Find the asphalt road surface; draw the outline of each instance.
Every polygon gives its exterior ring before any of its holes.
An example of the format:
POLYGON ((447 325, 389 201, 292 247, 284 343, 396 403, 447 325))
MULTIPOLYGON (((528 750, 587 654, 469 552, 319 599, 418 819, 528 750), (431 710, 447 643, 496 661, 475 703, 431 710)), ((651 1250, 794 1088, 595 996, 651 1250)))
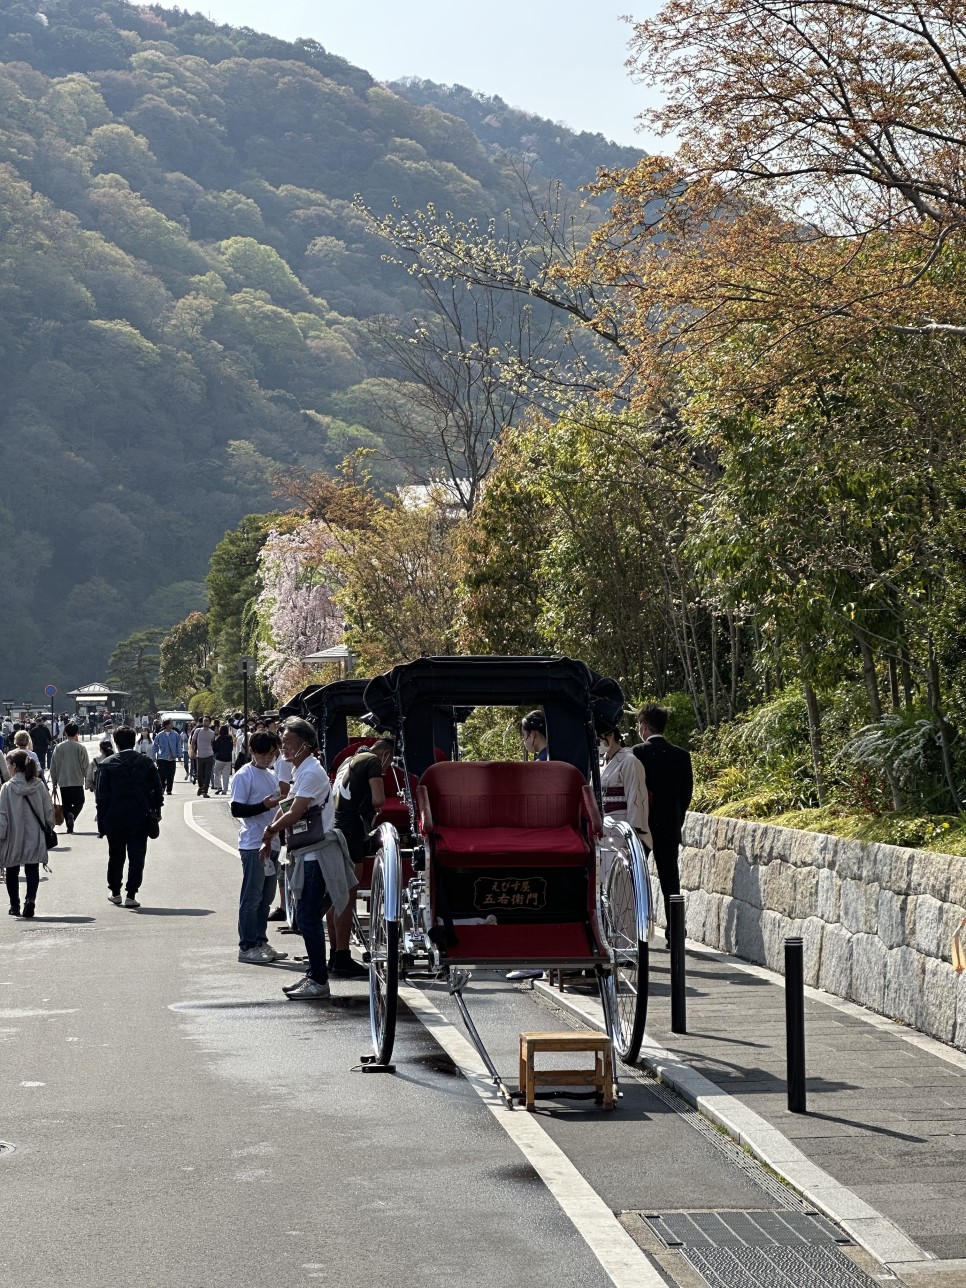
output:
MULTIPOLYGON (((415 1282, 538 1288, 596 1288, 616 1282, 586 1233, 589 1221, 605 1244, 620 1227, 608 1213, 688 1207, 770 1207, 776 1204, 639 1078, 625 1079, 621 1108, 607 1115, 589 1102, 559 1103, 534 1116, 490 1107, 416 1016, 402 1012, 393 1076, 352 1071, 370 1045, 366 984, 336 982, 331 1003, 292 1003, 280 992, 297 967, 238 964, 236 922, 240 860, 185 825, 186 802, 198 824, 230 848, 237 833, 224 800, 197 801, 180 773, 157 840, 150 843, 139 912, 107 902, 105 841, 96 839, 90 798, 73 837, 51 855, 53 874, 41 884, 35 920, 0 920, 0 1062, 4 1087, 0 1139, 15 1148, 0 1153, 0 1284, 25 1288, 56 1283, 73 1288, 290 1288, 309 1283, 410 1288, 415 1282), (508 1134, 508 1120, 520 1121, 529 1145, 508 1134)), ((520 1030, 570 1027, 573 1022, 529 991, 491 975, 470 986, 470 1005, 500 1067, 512 1078, 520 1030)), ((650 1259, 635 1250, 621 1283, 660 1283, 650 1259)), ((422 994, 455 1026, 452 1003, 442 990, 421 985, 422 994)), ((272 932, 272 943, 295 954, 302 941, 272 932)))

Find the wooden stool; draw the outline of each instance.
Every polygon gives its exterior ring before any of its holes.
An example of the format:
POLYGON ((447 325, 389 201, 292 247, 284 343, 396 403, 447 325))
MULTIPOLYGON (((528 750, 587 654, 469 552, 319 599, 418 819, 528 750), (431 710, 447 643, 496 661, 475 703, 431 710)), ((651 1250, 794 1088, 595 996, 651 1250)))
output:
POLYGON ((613 1088, 613 1053, 611 1039, 605 1034, 592 1031, 520 1033, 520 1087, 528 1110, 534 1110, 535 1093, 537 1085, 580 1086, 593 1086, 606 1111, 615 1107, 613 1088), (592 1052, 596 1058, 593 1070, 585 1069, 548 1070, 536 1071, 534 1067, 534 1057, 537 1051, 569 1052, 580 1051, 592 1052))

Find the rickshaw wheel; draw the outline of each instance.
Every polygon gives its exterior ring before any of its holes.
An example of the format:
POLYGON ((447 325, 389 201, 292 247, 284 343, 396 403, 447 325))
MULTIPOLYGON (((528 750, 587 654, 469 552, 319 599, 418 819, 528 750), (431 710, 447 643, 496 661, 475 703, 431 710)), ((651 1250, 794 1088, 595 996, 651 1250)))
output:
POLYGON ((291 891, 288 878, 288 869, 283 866, 279 879, 282 885, 283 903, 288 929, 295 930, 297 922, 297 901, 291 891))
POLYGON ((649 953, 647 942, 639 939, 634 886, 634 869, 625 854, 618 854, 608 874, 602 904, 604 937, 612 954, 611 969, 602 983, 608 994, 606 1000, 612 1019, 612 1035, 617 1053, 624 1063, 633 1064, 639 1055, 646 1023, 648 989, 649 953))
POLYGON ((370 1015, 373 1047, 376 1063, 389 1064, 394 1044, 398 1000, 399 922, 387 920, 385 881, 382 854, 376 860, 372 876, 370 926, 369 931, 370 1015))

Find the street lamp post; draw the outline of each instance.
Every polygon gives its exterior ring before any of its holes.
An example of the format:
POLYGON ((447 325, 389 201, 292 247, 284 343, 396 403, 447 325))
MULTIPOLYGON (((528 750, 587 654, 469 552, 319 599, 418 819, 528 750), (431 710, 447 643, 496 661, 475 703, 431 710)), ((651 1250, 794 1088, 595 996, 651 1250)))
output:
POLYGON ((238 663, 238 668, 243 680, 243 741, 244 753, 248 755, 248 683, 249 675, 255 675, 256 658, 250 657, 240 657, 238 663))

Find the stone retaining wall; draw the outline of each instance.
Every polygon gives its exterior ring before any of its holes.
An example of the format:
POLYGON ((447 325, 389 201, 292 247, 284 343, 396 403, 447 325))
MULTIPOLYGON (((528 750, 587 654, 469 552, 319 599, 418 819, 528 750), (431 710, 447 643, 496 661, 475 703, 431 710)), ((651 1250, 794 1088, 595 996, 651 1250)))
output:
POLYGON ((966 1050, 966 972, 958 976, 951 967, 951 938, 966 914, 966 858, 876 844, 868 844, 761 824, 692 813, 687 818, 681 855, 682 890, 686 893, 687 928, 690 938, 783 973, 783 939, 796 934, 805 940, 805 981, 966 1050))

